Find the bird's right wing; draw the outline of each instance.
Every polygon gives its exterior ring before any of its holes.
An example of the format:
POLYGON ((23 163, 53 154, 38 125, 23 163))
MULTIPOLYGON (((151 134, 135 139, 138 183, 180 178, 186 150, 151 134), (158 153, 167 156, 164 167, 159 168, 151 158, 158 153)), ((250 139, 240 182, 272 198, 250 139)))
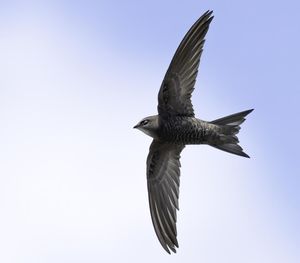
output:
POLYGON ((210 22, 213 20, 212 11, 208 11, 199 18, 187 33, 180 44, 171 62, 160 88, 158 96, 158 111, 160 116, 165 119, 171 116, 185 116, 194 117, 194 112, 191 97, 195 84, 202 52, 205 40, 205 36, 209 28, 210 22))
POLYGON ((174 145, 160 142, 156 140, 152 142, 147 160, 147 177, 148 193, 151 216, 154 228, 157 236, 161 244, 166 251, 170 254, 170 249, 174 252, 176 252, 175 246, 178 248, 176 224, 176 209, 178 209, 180 166, 180 154, 185 145, 174 145))

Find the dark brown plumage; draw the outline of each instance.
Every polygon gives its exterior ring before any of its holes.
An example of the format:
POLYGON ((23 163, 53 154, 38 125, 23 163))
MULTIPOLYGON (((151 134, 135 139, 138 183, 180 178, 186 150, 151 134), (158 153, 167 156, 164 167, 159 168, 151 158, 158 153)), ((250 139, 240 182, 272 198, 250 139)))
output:
POLYGON ((188 32, 180 44, 173 58, 162 83, 160 89, 158 96, 158 115, 146 117, 133 128, 137 128, 153 138, 149 153, 147 160, 147 179, 149 203, 152 221, 157 236, 164 249, 169 253, 171 249, 175 253, 178 246, 176 224, 176 212, 178 205, 180 178, 180 155, 185 145, 192 144, 207 144, 214 147, 240 156, 249 157, 238 144, 237 134, 240 130, 240 126, 247 116, 252 110, 245 111, 238 113, 209 122, 195 118, 191 97, 197 77, 200 59, 203 49, 205 35, 213 18, 211 11, 206 11, 196 22, 188 32))

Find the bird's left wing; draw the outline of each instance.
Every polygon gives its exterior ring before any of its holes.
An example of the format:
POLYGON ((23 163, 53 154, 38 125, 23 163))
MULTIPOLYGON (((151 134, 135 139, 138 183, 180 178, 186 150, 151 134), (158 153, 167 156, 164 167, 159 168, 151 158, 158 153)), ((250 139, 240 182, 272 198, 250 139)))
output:
POLYGON ((175 246, 178 248, 176 224, 176 209, 178 209, 180 166, 180 154, 184 147, 184 145, 176 145, 164 143, 154 140, 152 142, 147 160, 147 177, 148 193, 151 216, 154 228, 157 236, 161 244, 166 251, 170 254, 170 249, 174 252, 176 252, 175 246))
POLYGON ((213 18, 211 11, 208 11, 199 18, 187 33, 180 44, 173 58, 162 83, 160 89, 158 96, 158 111, 160 116, 164 119, 166 119, 171 116, 185 116, 194 117, 194 112, 191 100, 191 95, 194 89, 201 55, 203 50, 205 39, 204 39, 209 27, 209 25, 213 18))

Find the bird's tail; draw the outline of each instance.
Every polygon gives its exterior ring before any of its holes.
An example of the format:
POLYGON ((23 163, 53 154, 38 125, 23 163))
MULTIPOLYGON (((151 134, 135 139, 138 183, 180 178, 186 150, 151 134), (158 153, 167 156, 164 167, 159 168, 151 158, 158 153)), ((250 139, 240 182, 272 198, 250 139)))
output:
POLYGON ((245 121, 245 117, 254 110, 253 109, 249 110, 248 110, 230 115, 213 121, 211 123, 219 126, 220 128, 220 132, 219 136, 220 139, 217 144, 211 145, 212 146, 221 150, 234 154, 245 157, 250 158, 243 150, 241 146, 238 145, 239 141, 237 135, 240 129, 240 125, 245 121))

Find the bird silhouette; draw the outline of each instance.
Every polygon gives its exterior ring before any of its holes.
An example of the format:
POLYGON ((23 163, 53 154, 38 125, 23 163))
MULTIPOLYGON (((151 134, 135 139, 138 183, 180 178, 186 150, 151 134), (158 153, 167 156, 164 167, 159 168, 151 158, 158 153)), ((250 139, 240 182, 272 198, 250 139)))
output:
POLYGON ((176 212, 178 209, 179 187, 180 181, 180 155, 185 145, 194 144, 206 144, 230 153, 245 157, 249 157, 238 144, 239 140, 236 136, 240 129, 240 125, 244 122, 245 118, 253 109, 230 115, 210 122, 201 120, 195 117, 191 97, 196 80, 200 58, 202 54, 206 34, 213 18, 212 11, 207 11, 197 20, 187 33, 180 44, 172 60, 161 85, 158 96, 158 115, 146 117, 133 127, 140 130, 153 138, 147 159, 147 182, 150 211, 153 224, 156 234, 163 248, 170 254, 170 250, 175 252, 178 247, 176 224, 176 212))

